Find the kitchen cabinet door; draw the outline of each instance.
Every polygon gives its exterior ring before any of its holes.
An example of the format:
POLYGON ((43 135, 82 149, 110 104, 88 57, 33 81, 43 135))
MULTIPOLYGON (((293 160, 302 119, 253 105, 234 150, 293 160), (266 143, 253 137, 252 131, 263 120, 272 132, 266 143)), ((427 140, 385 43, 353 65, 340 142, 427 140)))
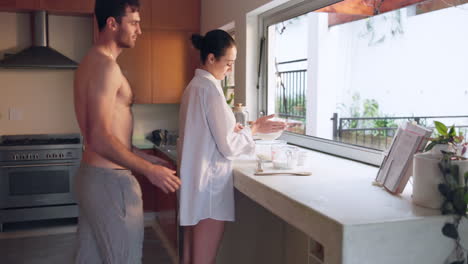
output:
MULTIPOLYGON (((142 192, 143 208, 144 212, 155 212, 156 210, 156 203, 157 187, 152 184, 146 177, 146 176, 138 174, 139 173, 133 173, 133 174, 135 178, 139 183, 142 192)), ((141 150, 144 152, 151 155, 154 155, 154 151, 152 149, 148 150, 141 150)))
POLYGON ((0 11, 23 11, 21 10, 27 11, 34 10, 38 10, 40 5, 40 0, 0 0, 0 11))
MULTIPOLYGON (((157 188, 156 193, 156 205, 157 219, 162 231, 170 244, 174 252, 178 252, 178 206, 177 197, 176 193, 164 193, 161 189, 157 188)), ((167 161, 172 162, 170 158, 166 156, 163 152, 156 150, 155 155, 167 161)), ((176 164, 173 165, 176 166, 176 164)))
POLYGON ((152 29, 174 29, 191 31, 198 32, 200 27, 200 9, 201 7, 200 0, 153 0, 152 11, 151 13, 152 17, 152 29))
POLYGON ((0 8, 8 8, 6 9, 10 8, 12 9, 16 7, 16 2, 18 1, 14 0, 0 0, 0 8))
POLYGON ((153 0, 140 0, 140 12, 139 10, 140 18, 141 20, 140 25, 142 29, 143 33, 145 33, 144 31, 145 29, 149 29, 151 26, 151 19, 152 21, 151 13, 153 0))
POLYGON ((91 14, 94 12, 94 8, 95 0, 81 0, 69 1, 71 0, 66 1, 62 0, 40 0, 40 8, 48 11, 53 13, 68 14, 91 14))
POLYGON ((156 197, 156 206, 157 216, 158 222, 161 228, 174 251, 177 252, 178 244, 178 217, 177 219, 178 214, 177 197, 175 193, 171 193, 167 194, 161 191, 158 187, 156 197))
POLYGON ((190 37, 192 33, 184 31, 158 30, 153 30, 152 37, 152 58, 153 66, 152 71, 153 103, 179 103, 183 92, 185 88, 194 75, 195 68, 198 64, 198 53, 196 49, 192 47, 190 37))
POLYGON ((151 45, 151 32, 146 32, 139 36, 136 42, 136 46, 134 48, 124 49, 118 58, 118 62, 124 75, 128 81, 134 94, 135 103, 145 104, 152 103, 152 98, 151 75, 152 71, 151 52, 152 52, 151 45))

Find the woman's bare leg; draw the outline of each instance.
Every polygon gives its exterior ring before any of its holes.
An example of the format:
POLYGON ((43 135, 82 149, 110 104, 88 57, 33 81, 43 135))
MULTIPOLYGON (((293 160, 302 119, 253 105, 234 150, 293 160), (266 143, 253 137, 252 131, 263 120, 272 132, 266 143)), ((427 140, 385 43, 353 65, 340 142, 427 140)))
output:
POLYGON ((220 242, 222 238, 224 230, 224 221, 215 220, 211 219, 204 219, 197 224, 193 227, 192 238, 192 249, 191 253, 192 259, 192 264, 215 264, 216 257, 220 242))
POLYGON ((192 259, 193 239, 193 226, 184 226, 183 229, 183 233, 184 239, 183 241, 182 264, 191 264, 192 262, 191 257, 192 259))

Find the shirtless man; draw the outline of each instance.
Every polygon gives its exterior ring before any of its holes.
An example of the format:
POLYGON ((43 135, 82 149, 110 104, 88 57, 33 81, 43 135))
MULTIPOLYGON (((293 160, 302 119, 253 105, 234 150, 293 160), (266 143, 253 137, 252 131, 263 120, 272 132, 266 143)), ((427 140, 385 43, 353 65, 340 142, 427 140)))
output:
POLYGON ((167 193, 176 191, 181 184, 174 171, 160 165, 167 165, 162 160, 145 154, 131 146, 131 140, 133 123, 131 109, 133 95, 128 83, 115 60, 123 49, 134 47, 137 38, 141 33, 138 0, 97 0, 95 11, 100 33, 97 41, 82 61, 75 74, 74 91, 75 112, 84 140, 85 148, 81 165, 76 178, 76 194, 80 210, 78 233, 78 242, 75 263, 141 263, 143 235, 143 213, 140 187, 130 172, 133 171, 146 176, 149 181, 167 193))

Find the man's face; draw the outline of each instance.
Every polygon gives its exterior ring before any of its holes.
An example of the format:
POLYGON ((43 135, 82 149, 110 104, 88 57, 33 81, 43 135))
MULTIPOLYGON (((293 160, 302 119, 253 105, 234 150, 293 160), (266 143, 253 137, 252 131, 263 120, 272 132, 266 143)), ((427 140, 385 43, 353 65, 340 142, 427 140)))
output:
POLYGON ((121 48, 132 48, 135 46, 137 37, 142 33, 140 26, 140 17, 138 11, 132 12, 131 8, 127 7, 125 16, 122 17, 117 34, 116 39, 117 45, 121 48))

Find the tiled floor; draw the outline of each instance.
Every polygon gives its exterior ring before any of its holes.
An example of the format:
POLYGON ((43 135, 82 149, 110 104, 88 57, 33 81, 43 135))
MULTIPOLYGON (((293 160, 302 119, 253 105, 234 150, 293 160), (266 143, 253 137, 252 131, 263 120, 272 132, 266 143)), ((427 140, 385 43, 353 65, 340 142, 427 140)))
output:
MULTIPOLYGON (((73 263, 73 252, 75 244, 75 227, 48 228, 37 231, 28 231, 8 232, 0 234, 0 263, 5 264, 64 264, 73 263)), ((172 263, 170 258, 167 252, 151 227, 145 228, 145 238, 143 248, 143 264, 157 263, 160 264, 168 264, 172 263)))

